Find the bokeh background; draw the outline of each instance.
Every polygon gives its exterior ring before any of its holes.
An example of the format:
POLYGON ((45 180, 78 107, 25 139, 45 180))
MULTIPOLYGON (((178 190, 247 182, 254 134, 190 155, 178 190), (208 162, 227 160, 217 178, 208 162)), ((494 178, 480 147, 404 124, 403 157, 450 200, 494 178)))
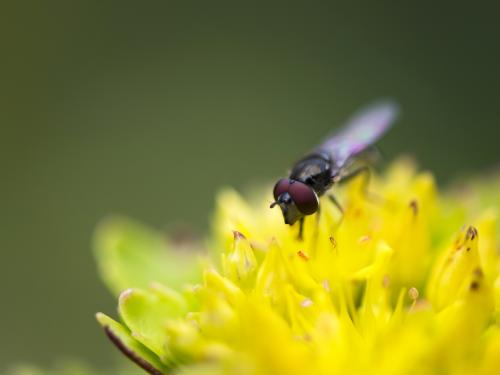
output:
POLYGON ((494 167, 499 161, 500 116, 499 111, 500 64, 498 11, 492 4, 449 2, 354 1, 258 3, 199 1, 18 1, 1 4, 0 143, 0 268, 0 333, 0 368, 9 363, 24 361, 46 366, 59 357, 79 357, 97 366, 110 366, 118 357, 93 319, 95 310, 114 311, 115 301, 100 283, 90 252, 92 232, 97 222, 108 213, 122 213, 159 228, 189 228, 203 234, 207 229, 215 192, 226 184, 241 189, 251 184, 270 181, 284 173, 287 167, 358 107, 380 97, 394 97, 404 110, 402 120, 380 143, 388 159, 406 152, 415 155, 424 167, 435 171, 440 183, 494 167))

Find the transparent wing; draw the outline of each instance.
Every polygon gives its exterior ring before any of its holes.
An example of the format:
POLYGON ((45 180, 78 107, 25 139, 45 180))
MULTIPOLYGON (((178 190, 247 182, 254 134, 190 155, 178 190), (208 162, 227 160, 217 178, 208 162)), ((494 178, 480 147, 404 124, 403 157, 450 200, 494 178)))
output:
POLYGON ((398 106, 395 103, 388 101, 377 102, 357 112, 349 119, 344 127, 330 137, 323 143, 317 147, 316 151, 327 153, 338 167, 345 165, 348 159, 362 152, 372 145, 388 130, 399 114, 398 106))

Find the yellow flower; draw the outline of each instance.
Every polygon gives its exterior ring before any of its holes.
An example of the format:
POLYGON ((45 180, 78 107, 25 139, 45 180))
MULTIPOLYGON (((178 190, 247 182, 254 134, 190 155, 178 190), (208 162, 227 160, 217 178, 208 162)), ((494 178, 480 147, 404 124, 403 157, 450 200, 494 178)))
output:
MULTIPOLYGON (((373 179, 369 197, 361 192, 361 181, 356 181, 334 191, 345 210, 343 215, 326 199, 321 200, 321 214, 306 217, 303 241, 298 239, 298 228, 286 226, 279 210, 270 210, 268 197, 248 203, 231 189, 221 192, 218 198, 210 245, 212 257, 202 257, 202 281, 185 280, 183 288, 175 290, 161 281, 154 272, 149 275, 150 285, 124 285, 133 288, 121 293, 119 308, 122 325, 99 313, 99 320, 115 343, 134 360, 141 359, 143 368, 152 373, 209 374, 494 374, 500 373, 500 267, 496 237, 497 219, 495 207, 481 207, 458 195, 439 193, 430 173, 418 173, 411 162, 403 160, 396 163, 382 176, 373 179)), ((98 240, 98 255, 103 263, 100 250, 105 238, 98 240)), ((489 192, 500 185, 492 182, 489 192)))

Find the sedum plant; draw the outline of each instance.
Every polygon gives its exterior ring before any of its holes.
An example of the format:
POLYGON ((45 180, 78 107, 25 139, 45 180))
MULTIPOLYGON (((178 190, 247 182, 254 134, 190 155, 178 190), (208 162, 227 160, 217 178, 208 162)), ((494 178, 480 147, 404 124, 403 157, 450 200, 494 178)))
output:
POLYGON ((97 319, 112 342, 129 358, 151 374, 440 374, 500 374, 500 289, 497 210, 500 206, 500 179, 475 180, 466 186, 444 192, 438 191, 431 173, 421 172, 408 160, 399 160, 383 174, 373 179, 369 189, 379 197, 374 201, 362 193, 361 182, 356 180, 335 192, 344 208, 343 216, 326 198, 321 201, 321 215, 306 217, 303 241, 297 239, 297 228, 284 225, 280 210, 269 210, 271 188, 248 201, 232 190, 224 190, 219 194, 206 251, 179 250, 160 233, 124 218, 110 218, 98 228, 95 240, 95 253, 103 279, 118 299, 118 318, 114 319, 102 313, 97 313, 97 319))

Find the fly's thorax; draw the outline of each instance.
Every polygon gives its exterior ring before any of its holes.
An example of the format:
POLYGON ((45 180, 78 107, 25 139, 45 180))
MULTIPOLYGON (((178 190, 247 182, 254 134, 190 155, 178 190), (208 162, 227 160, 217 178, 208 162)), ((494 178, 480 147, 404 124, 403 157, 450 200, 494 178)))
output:
POLYGON ((321 195, 332 186, 332 164, 330 159, 327 155, 319 154, 311 154, 298 161, 293 168, 290 175, 290 179, 300 181, 310 186, 319 195, 321 195))

